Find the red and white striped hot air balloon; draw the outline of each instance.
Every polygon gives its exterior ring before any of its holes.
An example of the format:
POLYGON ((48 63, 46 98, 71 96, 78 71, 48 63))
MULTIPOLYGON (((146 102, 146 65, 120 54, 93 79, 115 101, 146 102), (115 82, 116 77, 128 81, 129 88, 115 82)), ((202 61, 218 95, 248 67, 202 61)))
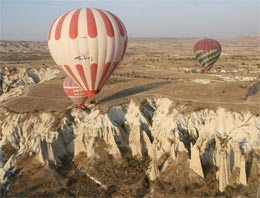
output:
POLYGON ((122 60, 127 46, 127 34, 126 29, 120 19, 110 12, 104 10, 91 8, 82 8, 69 11, 63 14, 56 19, 51 26, 48 36, 48 43, 49 49, 54 60, 59 67, 84 90, 88 97, 91 98, 93 94, 99 93, 105 83, 122 60))
POLYGON ((87 98, 86 94, 85 94, 84 90, 81 89, 71 78, 67 77, 66 77, 63 84, 64 91, 73 102, 74 102, 80 109, 85 102, 87 98))

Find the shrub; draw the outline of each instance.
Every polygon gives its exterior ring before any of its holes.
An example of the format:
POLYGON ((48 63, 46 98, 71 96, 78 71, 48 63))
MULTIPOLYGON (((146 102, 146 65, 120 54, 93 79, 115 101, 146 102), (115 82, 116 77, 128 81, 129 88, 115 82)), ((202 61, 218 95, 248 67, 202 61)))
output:
POLYGON ((225 196, 229 196, 229 197, 233 195, 235 193, 235 189, 233 188, 234 187, 228 186, 226 187, 224 192, 225 196))

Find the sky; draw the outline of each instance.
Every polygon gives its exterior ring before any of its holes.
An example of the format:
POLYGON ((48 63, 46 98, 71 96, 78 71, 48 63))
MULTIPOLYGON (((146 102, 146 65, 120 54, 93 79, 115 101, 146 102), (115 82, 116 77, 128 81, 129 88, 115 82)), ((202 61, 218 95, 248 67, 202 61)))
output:
POLYGON ((123 22, 127 29, 129 37, 197 37, 224 38, 231 38, 239 36, 252 36, 260 33, 260 0, 0 0, 0 40, 19 40, 42 41, 47 40, 48 31, 53 21, 61 14, 69 10, 85 7, 105 9, 110 11, 120 18, 123 22))

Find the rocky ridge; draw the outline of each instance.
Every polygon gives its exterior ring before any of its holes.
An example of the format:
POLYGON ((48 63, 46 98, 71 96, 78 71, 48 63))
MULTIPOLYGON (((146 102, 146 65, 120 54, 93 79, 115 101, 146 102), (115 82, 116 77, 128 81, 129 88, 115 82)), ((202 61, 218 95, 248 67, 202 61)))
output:
POLYGON ((15 97, 22 95, 26 91, 25 86, 37 83, 41 83, 55 78, 60 71, 57 69, 44 68, 38 69, 30 68, 8 67, 2 67, 4 68, 0 68, 0 102, 3 102, 15 97))
POLYGON ((106 114, 100 114, 99 110, 86 111, 74 109, 61 116, 56 113, 18 114, 11 113, 1 108, 0 130, 1 134, 0 147, 0 178, 2 185, 8 184, 8 176, 15 172, 14 165, 18 158, 28 152, 32 155, 36 155, 41 164, 52 160, 58 167, 65 155, 75 157, 82 152, 86 153, 91 162, 100 157, 97 152, 99 139, 103 140, 108 147, 107 152, 117 158, 125 158, 128 153, 140 159, 147 156, 151 159, 147 173, 152 181, 160 177, 174 163, 186 161, 186 168, 190 174, 199 176, 202 180, 205 176, 207 166, 217 167, 216 176, 218 187, 222 193, 228 185, 235 184, 246 185, 253 175, 249 175, 251 167, 255 166, 259 169, 260 118, 246 112, 236 113, 228 112, 221 107, 216 111, 206 109, 184 115, 176 110, 169 112, 172 102, 166 98, 159 98, 155 99, 147 99, 139 106, 132 102, 128 104, 110 108, 106 114), (5 147, 9 142, 17 152, 6 158, 2 154, 5 147))

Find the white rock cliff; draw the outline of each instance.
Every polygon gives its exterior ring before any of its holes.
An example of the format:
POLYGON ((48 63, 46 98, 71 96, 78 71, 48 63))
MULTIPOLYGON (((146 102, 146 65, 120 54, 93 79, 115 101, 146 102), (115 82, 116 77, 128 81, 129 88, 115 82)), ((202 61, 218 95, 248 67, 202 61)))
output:
POLYGON ((81 152, 86 152, 89 158, 93 159, 99 157, 96 153, 97 140, 100 138, 104 140, 108 146, 108 152, 118 158, 124 157, 124 150, 130 150, 133 155, 142 158, 145 154, 151 158, 151 162, 149 171, 150 179, 155 180, 165 169, 172 161, 178 161, 178 154, 185 151, 189 156, 190 168, 198 175, 203 178, 203 165, 208 164, 215 165, 219 170, 216 176, 219 182, 219 190, 223 191, 228 184, 232 170, 232 166, 240 168, 239 183, 246 185, 246 160, 241 152, 248 153, 258 148, 260 140, 260 119, 247 112, 240 113, 228 112, 224 109, 220 108, 216 111, 206 109, 188 114, 182 114, 176 110, 169 112, 171 101, 165 98, 159 98, 157 99, 147 99, 140 107, 133 102, 125 106, 111 107, 107 113, 102 115, 98 110, 93 110, 89 113, 78 109, 74 109, 62 119, 60 125, 56 127, 55 120, 55 113, 21 114, 11 113, 4 109, 1 109, 0 131, 1 135, 0 146, 0 153, 8 141, 18 150, 16 154, 5 160, 1 154, 0 180, 3 184, 7 179, 8 171, 11 171, 17 158, 27 152, 37 154, 39 160, 43 163, 49 160, 53 161, 57 164, 61 163, 62 157, 71 154, 75 156, 81 152), (163 155, 171 156, 167 157, 160 168, 158 162, 163 155), (232 159, 230 150, 233 150, 232 159))

